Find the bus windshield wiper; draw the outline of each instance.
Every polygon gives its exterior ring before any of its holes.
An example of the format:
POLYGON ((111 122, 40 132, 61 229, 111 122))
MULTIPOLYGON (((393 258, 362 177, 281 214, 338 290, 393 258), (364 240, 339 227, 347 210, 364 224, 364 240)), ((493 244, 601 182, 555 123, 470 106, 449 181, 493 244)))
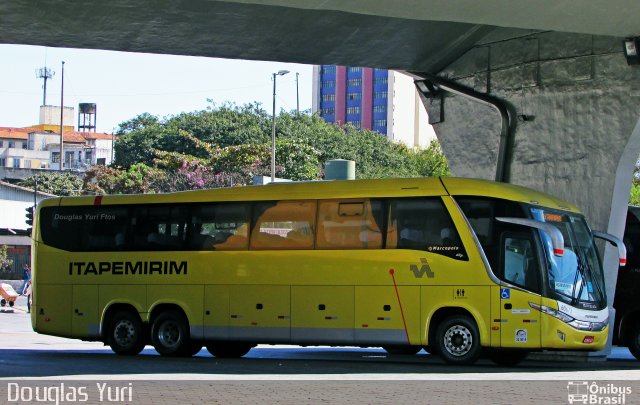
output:
POLYGON ((574 293, 575 291, 575 282, 577 282, 577 277, 579 273, 581 278, 580 285, 578 290, 578 294, 572 298, 572 305, 576 305, 580 301, 580 297, 582 294, 586 280, 586 268, 584 260, 580 254, 576 254, 577 260, 578 260, 576 276, 576 280, 574 283, 574 293))

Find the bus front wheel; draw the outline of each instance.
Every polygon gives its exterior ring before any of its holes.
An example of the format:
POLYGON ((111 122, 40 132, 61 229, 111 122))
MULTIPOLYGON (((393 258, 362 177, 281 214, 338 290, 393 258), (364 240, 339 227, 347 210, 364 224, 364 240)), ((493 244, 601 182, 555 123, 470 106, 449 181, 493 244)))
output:
POLYGON ((145 345, 145 339, 143 335, 143 327, 140 318, 134 313, 130 311, 118 311, 111 319, 109 324, 107 341, 112 350, 117 354, 122 355, 136 355, 141 352, 145 345))
POLYGON ((180 312, 173 310, 162 312, 153 322, 151 332, 151 341, 154 347, 159 354, 167 356, 178 356, 187 355, 192 349, 190 342, 188 324, 184 316, 180 312))
POLYGON ((640 360, 640 323, 636 322, 631 329, 627 334, 625 344, 628 348, 631 353, 636 359, 640 360))
POLYGON ((436 343, 438 347, 438 352, 446 362, 454 364, 472 364, 477 360, 481 353, 481 349, 478 329, 474 320, 468 316, 462 315, 456 315, 448 318, 441 322, 437 329, 436 336, 436 343))

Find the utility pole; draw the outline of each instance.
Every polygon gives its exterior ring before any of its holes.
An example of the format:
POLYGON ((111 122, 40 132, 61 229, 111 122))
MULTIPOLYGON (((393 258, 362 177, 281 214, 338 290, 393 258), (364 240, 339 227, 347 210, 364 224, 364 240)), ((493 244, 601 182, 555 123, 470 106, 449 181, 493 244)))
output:
POLYGON ((64 66, 65 62, 62 60, 61 83, 61 96, 60 119, 60 155, 59 170, 62 171, 63 169, 64 156, 63 153, 63 128, 64 106, 64 66))
POLYGON ((300 73, 296 72, 296 91, 297 111, 297 115, 301 114, 300 113, 299 102, 299 91, 298 80, 299 74, 300 73))
POLYGON ((272 124, 272 134, 271 157, 271 183, 275 182, 275 165, 276 143, 276 80, 277 76, 282 76, 287 74, 290 72, 287 70, 281 70, 273 74, 273 101, 272 124))

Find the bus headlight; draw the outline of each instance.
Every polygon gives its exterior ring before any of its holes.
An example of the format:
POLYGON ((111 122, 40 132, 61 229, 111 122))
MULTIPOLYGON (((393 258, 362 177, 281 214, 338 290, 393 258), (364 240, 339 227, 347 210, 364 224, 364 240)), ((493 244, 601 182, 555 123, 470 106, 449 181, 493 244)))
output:
POLYGON ((600 322, 594 322, 584 321, 578 320, 565 313, 547 306, 529 302, 530 307, 544 313, 554 317, 571 326, 576 329, 586 331, 601 331, 605 329, 608 324, 608 316, 604 321, 600 322))

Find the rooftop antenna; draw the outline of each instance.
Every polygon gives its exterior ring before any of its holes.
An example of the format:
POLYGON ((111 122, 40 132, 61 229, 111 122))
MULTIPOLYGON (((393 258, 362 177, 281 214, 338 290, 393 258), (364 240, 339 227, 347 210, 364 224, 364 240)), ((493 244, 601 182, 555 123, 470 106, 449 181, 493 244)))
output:
POLYGON ((38 79, 42 79, 44 80, 43 89, 43 99, 42 106, 46 105, 46 98, 47 80, 52 78, 55 74, 55 70, 54 72, 51 68, 46 67, 46 49, 45 52, 45 66, 38 69, 36 69, 36 76, 38 79))

